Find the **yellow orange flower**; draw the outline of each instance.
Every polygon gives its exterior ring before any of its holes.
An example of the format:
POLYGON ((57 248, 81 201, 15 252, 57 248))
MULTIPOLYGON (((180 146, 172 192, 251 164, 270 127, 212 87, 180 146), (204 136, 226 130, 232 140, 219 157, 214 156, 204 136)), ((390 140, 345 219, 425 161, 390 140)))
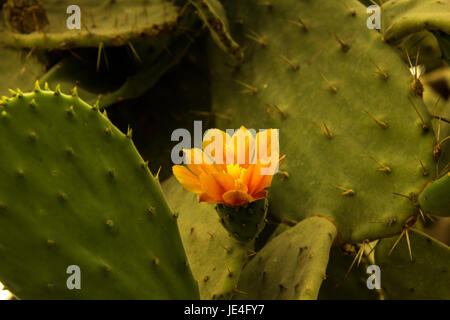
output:
POLYGON ((202 149, 197 148, 183 150, 185 157, 185 165, 173 165, 173 172, 175 176, 185 189, 197 194, 200 202, 220 203, 230 206, 238 206, 267 197, 267 189, 271 184, 273 176, 277 170, 280 159, 278 149, 278 131, 271 129, 260 132, 255 137, 246 127, 242 127, 231 136, 221 130, 215 129, 208 130, 203 141, 202 149))

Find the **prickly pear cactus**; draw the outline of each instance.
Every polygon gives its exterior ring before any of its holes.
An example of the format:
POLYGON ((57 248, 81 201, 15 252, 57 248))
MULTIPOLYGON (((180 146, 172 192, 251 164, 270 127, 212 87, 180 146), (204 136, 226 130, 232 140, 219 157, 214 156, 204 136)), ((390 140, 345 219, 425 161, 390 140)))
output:
POLYGON ((429 213, 435 216, 450 216, 450 197, 448 196, 450 193, 450 172, 449 172, 439 179, 428 185, 419 196, 419 202, 421 207, 424 212, 429 213))
POLYGON ((201 299, 228 299, 238 292, 237 285, 242 268, 253 250, 252 246, 235 240, 223 227, 219 221, 213 205, 206 205, 199 207, 194 195, 186 193, 173 177, 162 184, 170 206, 176 212, 181 235, 192 270, 194 276, 198 282, 201 299))
POLYGON ((151 174, 131 141, 131 130, 125 136, 94 106, 90 106, 78 98, 76 90, 70 95, 63 94, 58 88, 54 91, 37 87, 32 93, 17 92, 13 97, 3 98, 0 105, 0 148, 1 152, 0 179, 0 255, 2 262, 0 266, 0 280, 19 297, 25 299, 81 299, 190 299, 198 297, 197 286, 192 276, 179 235, 175 218, 166 203, 158 182, 151 174), (81 269, 81 290, 68 290, 66 269, 73 264, 81 269))
MULTIPOLYGON (((280 168, 283 174, 272 185, 270 195, 271 210, 278 219, 293 219, 298 221, 313 215, 322 215, 335 219, 338 229, 338 238, 344 241, 357 242, 391 235, 400 231, 404 222, 409 216, 418 214, 415 196, 432 177, 434 138, 430 129, 430 118, 422 102, 412 90, 412 78, 408 69, 395 50, 383 42, 377 32, 366 28, 365 8, 358 1, 346 1, 346 7, 339 1, 316 1, 312 2, 283 0, 277 2, 270 8, 259 5, 258 1, 230 1, 225 4, 230 17, 244 17, 242 23, 233 25, 232 32, 237 40, 246 49, 246 60, 233 69, 224 54, 211 45, 213 107, 215 111, 232 119, 231 127, 246 122, 249 127, 261 128, 270 127, 280 128, 281 153, 288 155, 280 168), (396 219, 396 224, 374 222, 396 219)), ((220 128, 230 126, 224 119, 216 118, 220 128)))
POLYGON ((448 299, 450 164, 450 75, 449 70, 450 0, 245 0, 101 0, 72 2, 51 0, 0 0, 0 300, 12 295, 18 299, 348 299, 448 299), (204 132, 213 127, 214 139, 232 137, 212 152, 204 132), (279 170, 274 174, 257 173, 269 156, 279 170), (244 151, 252 163, 227 163, 244 151), (251 129, 262 132, 275 128, 276 138, 250 134, 251 129), (217 163, 190 163, 194 154, 217 163), (182 165, 173 157, 180 146, 179 158, 186 160, 182 165), (222 148, 226 164, 216 160, 222 148), (244 144, 231 145, 235 137, 244 144), (33 83, 39 79, 44 89, 33 83))
POLYGON ((332 222, 322 217, 311 217, 304 220, 289 230, 282 233, 270 241, 249 263, 243 271, 237 288, 244 292, 236 296, 237 299, 280 299, 284 300, 305 299, 317 299, 320 286, 325 277, 326 268, 328 261, 330 248, 335 238, 337 231, 332 222))

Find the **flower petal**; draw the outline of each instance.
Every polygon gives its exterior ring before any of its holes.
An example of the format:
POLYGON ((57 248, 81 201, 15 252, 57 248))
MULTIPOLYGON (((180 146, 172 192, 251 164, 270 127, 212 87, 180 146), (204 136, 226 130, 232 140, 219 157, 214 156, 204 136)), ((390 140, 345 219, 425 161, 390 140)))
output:
POLYGON ((204 189, 204 194, 200 199, 200 201, 207 196, 208 199, 215 199, 213 200, 218 201, 222 200, 222 195, 224 191, 220 184, 219 185, 212 175, 206 174, 201 174, 200 177, 200 181, 202 188, 203 191, 204 189))
POLYGON ((257 154, 256 155, 257 159, 264 159, 271 158, 278 162, 279 156, 279 131, 276 129, 266 129, 268 130, 260 131, 256 136, 256 142, 257 146, 256 150, 257 154), (272 149, 273 146, 273 151, 272 149))
POLYGON ((207 193, 201 193, 198 198, 199 202, 216 203, 223 203, 224 205, 224 201, 222 199, 218 199, 207 193))
POLYGON ((231 190, 223 194, 223 199, 227 205, 232 206, 236 206, 243 205, 250 202, 254 200, 254 198, 248 194, 242 191, 238 190, 231 190))
POLYGON ((220 172, 222 173, 216 173, 212 174, 212 175, 217 182, 219 184, 220 184, 224 191, 225 192, 234 188, 234 181, 233 177, 229 174, 225 172, 220 172))
MULTIPOLYGON (((224 165, 226 162, 226 149, 227 133, 221 130, 217 129, 209 129, 205 134, 203 138, 202 148, 205 154, 211 158, 218 165, 224 165)), ((223 166, 221 166, 221 170, 224 170, 223 166)))
POLYGON ((252 195, 255 200, 263 199, 267 197, 268 193, 268 191, 267 190, 264 190, 260 191, 260 192, 253 195, 252 195))
POLYGON ((220 173, 216 173, 208 174, 201 174, 199 178, 202 189, 204 194, 201 195, 200 200, 205 199, 213 199, 217 202, 223 202, 222 196, 226 191, 231 190, 234 186, 234 179, 228 174, 224 172, 220 173))
POLYGON ((254 165, 248 167, 244 175, 243 181, 248 187, 248 193, 251 195, 255 195, 262 191, 266 188, 270 187, 274 175, 261 175, 261 171, 264 167, 259 161, 258 164, 254 165))
POLYGON ((175 165, 172 169, 173 173, 176 178, 182 185, 185 189, 191 192, 197 193, 201 193, 203 191, 202 190, 199 178, 190 171, 184 166, 180 165, 175 165))
POLYGON ((174 166, 173 171, 175 176, 186 189, 199 194, 199 202, 207 202, 220 203, 231 206, 239 206, 260 199, 266 198, 268 194, 267 188, 271 185, 275 173, 281 160, 279 156, 278 130, 271 129, 255 134, 254 130, 249 130, 242 126, 232 136, 218 129, 210 129, 205 136, 202 146, 203 150, 198 148, 184 150, 186 166, 174 166), (221 161, 223 157, 223 163, 216 163, 221 161), (224 137, 226 142, 224 147, 224 137), (223 150, 222 158, 220 154, 223 150))
POLYGON ((195 174, 199 176, 204 173, 208 174, 213 173, 219 171, 217 167, 213 162, 201 149, 197 148, 193 148, 191 149, 183 149, 185 156, 185 163, 190 170, 195 174))
POLYGON ((241 164, 242 167, 246 167, 250 164, 254 154, 255 146, 255 139, 254 130, 249 130, 242 126, 233 134, 233 136, 227 140, 226 150, 227 152, 227 164, 232 164, 230 163, 231 153, 232 153, 233 164, 241 164))

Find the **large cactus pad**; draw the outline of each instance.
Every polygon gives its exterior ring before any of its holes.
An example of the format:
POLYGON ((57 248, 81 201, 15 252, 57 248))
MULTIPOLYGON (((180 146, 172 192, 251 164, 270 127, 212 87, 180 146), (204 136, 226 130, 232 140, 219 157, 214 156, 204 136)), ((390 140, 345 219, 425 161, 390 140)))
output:
POLYGON ((354 242, 386 236, 399 232, 405 219, 419 213, 411 193, 417 193, 432 179, 434 162, 432 152, 434 141, 428 114, 423 104, 418 98, 417 83, 413 86, 408 67, 391 47, 384 43, 377 31, 367 29, 365 9, 358 1, 317 1, 303 1, 285 0, 273 2, 271 7, 261 5, 260 1, 227 1, 227 8, 230 21, 239 21, 232 26, 232 34, 246 51, 246 60, 232 69, 231 59, 211 45, 213 105, 215 112, 225 114, 233 119, 231 124, 218 118, 220 128, 235 128, 243 124, 251 128, 280 128, 280 153, 288 155, 279 168, 283 172, 273 183, 269 193, 271 210, 280 219, 300 220, 313 215, 324 215, 336 220, 340 239, 354 242))
POLYGON ((73 96, 63 94, 59 91, 40 90, 38 86, 34 92, 24 94, 19 92, 12 98, 4 98, 0 105, 0 247, 0 280, 21 299, 75 299, 79 298, 102 299, 189 299, 198 297, 197 286, 191 274, 174 218, 165 201, 158 183, 153 177, 131 141, 130 134, 124 135, 95 107, 91 107, 78 98, 75 90, 73 96), (80 266, 81 274, 81 289, 68 290, 66 269, 72 265, 80 266))

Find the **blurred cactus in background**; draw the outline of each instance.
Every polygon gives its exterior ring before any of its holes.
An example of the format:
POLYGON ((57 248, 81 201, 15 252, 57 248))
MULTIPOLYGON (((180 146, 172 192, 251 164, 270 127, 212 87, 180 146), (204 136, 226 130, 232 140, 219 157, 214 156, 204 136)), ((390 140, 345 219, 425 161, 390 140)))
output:
MULTIPOLYGON (((0 0, 0 299, 140 299, 450 299, 450 121, 450 0, 416 0, 361 1, 353 0, 98 0, 92 1, 0 0), (174 129, 185 128, 194 136, 193 121, 202 120, 203 130, 214 128, 225 137, 225 129, 252 128, 279 129, 278 173, 265 177, 257 174, 261 163, 182 165, 171 160, 174 129), (70 265, 81 269, 81 290, 69 288, 70 265), (381 282, 371 287, 368 279, 375 270, 381 271, 381 282), (79 19, 79 27, 69 28, 69 19, 79 19), (379 18, 379 29, 367 27, 379 18)), ((260 150, 258 137, 243 144, 248 153, 260 150)), ((205 144, 183 149, 186 158, 207 148, 205 144)), ((224 155, 237 151, 224 145, 224 155)))

